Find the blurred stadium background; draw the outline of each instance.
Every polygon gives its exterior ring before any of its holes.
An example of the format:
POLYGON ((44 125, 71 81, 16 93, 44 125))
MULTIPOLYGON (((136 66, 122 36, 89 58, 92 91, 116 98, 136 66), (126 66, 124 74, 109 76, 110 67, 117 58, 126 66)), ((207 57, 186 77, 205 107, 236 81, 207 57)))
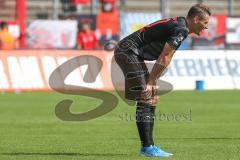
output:
MULTIPOLYGON (((112 159, 145 159, 138 156, 139 143, 134 120, 135 107, 129 107, 116 93, 113 86, 111 68, 116 64, 112 60, 113 51, 104 51, 104 45, 111 40, 117 41, 125 36, 146 25, 159 19, 178 16, 185 16, 189 8, 196 3, 203 3, 211 7, 213 15, 210 20, 209 28, 199 37, 192 35, 184 41, 181 47, 177 52, 169 69, 162 79, 173 84, 173 91, 163 96, 158 104, 158 112, 165 117, 157 117, 155 133, 156 143, 175 154, 171 159, 185 159, 190 160, 199 159, 236 160, 240 159, 240 126, 239 122, 240 68, 240 0, 234 0, 98 0, 0 0, 0 23, 5 22, 9 25, 7 31, 0 30, 1 47, 0 54, 0 123, 0 159, 112 159), (102 91, 107 91, 116 96, 119 100, 117 108, 107 114, 92 120, 83 122, 61 121, 55 114, 55 107, 58 102, 66 98, 74 100, 71 110, 74 114, 89 111, 97 107, 101 100, 79 95, 68 95, 54 92, 49 85, 49 77, 56 68, 75 56, 81 56, 76 62, 78 66, 65 80, 60 69, 58 78, 68 84, 96 89, 102 91), (79 36, 84 24, 90 25, 93 34, 91 38, 79 36), (102 67, 99 74, 95 76, 96 68, 100 67, 96 60, 101 60, 102 67), (183 117, 186 113, 191 119, 175 119, 177 114, 183 117), (84 77, 88 68, 90 80, 85 81, 84 77), (93 43, 89 46, 84 48, 85 43, 93 43), (8 47, 4 48, 4 41, 8 47), (11 46, 7 43, 11 41, 11 46)), ((122 79, 115 79, 114 83, 121 87, 123 83, 122 79)))

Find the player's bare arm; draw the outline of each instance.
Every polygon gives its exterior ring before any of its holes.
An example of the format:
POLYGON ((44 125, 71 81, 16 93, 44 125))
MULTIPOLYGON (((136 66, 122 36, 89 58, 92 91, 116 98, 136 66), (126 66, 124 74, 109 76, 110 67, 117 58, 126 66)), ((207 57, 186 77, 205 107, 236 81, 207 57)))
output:
POLYGON ((170 63, 173 56, 175 52, 175 48, 174 50, 167 42, 164 47, 162 52, 156 61, 150 73, 149 79, 145 90, 143 93, 143 96, 146 97, 147 102, 149 102, 155 104, 157 103, 158 97, 154 97, 157 96, 154 94, 157 88, 156 83, 157 79, 159 79, 163 72, 170 63), (148 100, 151 99, 150 101, 148 100))
POLYGON ((149 85, 155 84, 156 81, 161 75, 167 66, 169 65, 172 58, 174 54, 175 51, 167 42, 164 47, 162 52, 159 57, 156 61, 150 73, 148 84, 151 84, 149 85))

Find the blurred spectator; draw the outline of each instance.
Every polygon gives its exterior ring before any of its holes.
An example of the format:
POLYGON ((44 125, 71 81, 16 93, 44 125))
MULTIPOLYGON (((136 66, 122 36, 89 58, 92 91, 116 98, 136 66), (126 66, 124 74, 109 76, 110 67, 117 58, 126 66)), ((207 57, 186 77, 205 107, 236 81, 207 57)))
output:
POLYGON ((102 9, 102 12, 115 12, 116 10, 116 0, 100 0, 102 8, 101 6, 102 9))
POLYGON ((13 35, 12 36, 8 29, 8 24, 5 22, 1 22, 0 27, 1 31, 0 29, 0 49, 9 50, 16 49, 17 44, 16 46, 16 40, 13 35))
POLYGON ((82 26, 82 30, 78 33, 77 40, 77 48, 80 49, 87 50, 98 49, 99 47, 98 41, 94 32, 91 30, 90 25, 89 23, 84 23, 82 26))

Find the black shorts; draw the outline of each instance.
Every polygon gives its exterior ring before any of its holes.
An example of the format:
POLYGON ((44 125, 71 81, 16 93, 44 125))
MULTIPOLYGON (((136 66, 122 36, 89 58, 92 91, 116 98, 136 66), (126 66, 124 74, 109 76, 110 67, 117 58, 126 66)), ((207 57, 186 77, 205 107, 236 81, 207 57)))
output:
POLYGON ((131 50, 123 51, 125 52, 120 52, 119 50, 115 50, 114 55, 115 60, 120 67, 124 75, 125 79, 125 98, 130 100, 139 101, 145 99, 141 97, 141 94, 144 89, 145 90, 147 82, 149 77, 149 73, 145 63, 143 59, 137 55, 131 50))

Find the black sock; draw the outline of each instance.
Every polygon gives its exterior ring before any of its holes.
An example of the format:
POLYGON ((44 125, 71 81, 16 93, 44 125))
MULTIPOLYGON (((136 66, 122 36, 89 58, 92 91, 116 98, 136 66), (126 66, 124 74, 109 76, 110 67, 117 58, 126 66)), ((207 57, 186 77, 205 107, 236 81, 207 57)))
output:
POLYGON ((151 123, 150 121, 150 135, 152 144, 154 145, 153 136, 154 120, 155 120, 155 110, 156 106, 151 106, 151 110, 150 108, 151 112, 152 117, 153 115, 153 119, 151 123))
POLYGON ((136 122, 140 138, 142 146, 144 147, 152 145, 154 145, 152 134, 154 121, 154 116, 155 108, 147 104, 143 103, 139 103, 137 104, 136 115, 136 122))

